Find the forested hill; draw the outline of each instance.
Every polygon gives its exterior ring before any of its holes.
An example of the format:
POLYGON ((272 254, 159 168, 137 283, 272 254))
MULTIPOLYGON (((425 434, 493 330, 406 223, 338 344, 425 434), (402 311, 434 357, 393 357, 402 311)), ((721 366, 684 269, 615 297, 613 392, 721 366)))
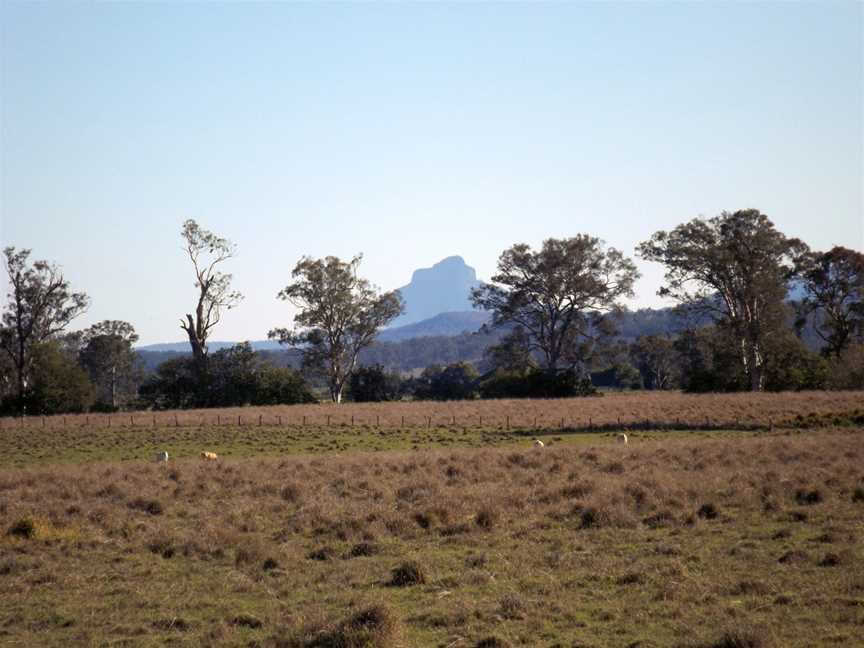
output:
MULTIPOLYGON (((482 360, 484 350, 502 335, 502 331, 480 329, 489 319, 488 314, 475 311, 464 312, 445 313, 421 322, 383 331, 376 343, 361 352, 360 362, 365 365, 380 364, 389 368, 406 372, 423 368, 433 364, 443 365, 465 360, 477 364, 482 360)), ((643 309, 625 312, 619 323, 621 341, 631 342, 641 335, 674 335, 685 325, 672 309, 643 309)), ((154 345, 137 350, 148 370, 152 370, 162 362, 189 353, 188 345, 178 344, 154 345)), ((298 351, 281 349, 272 342, 252 342, 254 348, 272 363, 281 366, 299 366, 299 355, 298 351)), ((220 348, 231 345, 222 342, 220 348)))

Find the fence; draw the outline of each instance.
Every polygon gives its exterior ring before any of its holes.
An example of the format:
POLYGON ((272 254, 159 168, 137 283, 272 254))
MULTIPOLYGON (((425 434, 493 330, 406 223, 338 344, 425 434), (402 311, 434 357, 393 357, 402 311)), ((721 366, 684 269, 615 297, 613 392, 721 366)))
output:
POLYGON ((500 417, 478 416, 429 416, 417 417, 401 416, 400 422, 386 421, 382 424, 380 414, 361 419, 355 414, 340 416, 330 414, 293 416, 274 415, 176 414, 120 414, 116 413, 42 417, 34 416, 0 419, 0 431, 14 429, 39 429, 58 430, 76 428, 117 429, 172 428, 196 428, 212 426, 262 427, 345 428, 406 429, 452 427, 514 431, 568 431, 590 432, 648 430, 770 430, 776 427, 787 428, 814 427, 825 423, 800 418, 775 421, 771 418, 760 420, 723 419, 707 416, 695 419, 654 420, 636 417, 618 417, 614 420, 594 421, 593 417, 535 417, 521 418, 509 415, 500 417))

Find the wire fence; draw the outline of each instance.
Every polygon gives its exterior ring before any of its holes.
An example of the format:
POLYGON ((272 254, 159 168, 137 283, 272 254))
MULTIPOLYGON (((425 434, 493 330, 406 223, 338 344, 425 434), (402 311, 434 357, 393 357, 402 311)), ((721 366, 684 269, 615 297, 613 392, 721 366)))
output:
POLYGON ((294 416, 278 414, 232 414, 140 413, 133 414, 118 413, 59 416, 31 416, 0 419, 0 430, 25 429, 59 430, 81 428, 103 429, 110 428, 125 429, 170 428, 241 427, 342 428, 406 429, 451 427, 474 429, 493 429, 515 431, 542 431, 546 430, 575 431, 680 430, 772 430, 776 427, 790 428, 813 427, 826 424, 822 420, 766 418, 762 420, 705 416, 658 420, 636 417, 619 417, 596 420, 592 417, 535 417, 467 415, 429 416, 402 416, 396 420, 378 415, 368 416, 327 414, 294 416))

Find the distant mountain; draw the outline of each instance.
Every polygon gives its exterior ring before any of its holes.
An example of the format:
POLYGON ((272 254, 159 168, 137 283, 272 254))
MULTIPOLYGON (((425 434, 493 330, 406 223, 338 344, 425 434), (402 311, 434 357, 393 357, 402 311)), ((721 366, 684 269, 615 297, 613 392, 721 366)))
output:
POLYGON ((469 295, 472 289, 481 285, 476 276, 476 271, 465 263, 461 256, 450 256, 428 268, 422 268, 414 271, 411 282, 399 289, 406 306, 405 313, 392 322, 392 327, 400 327, 430 319, 440 314, 473 310, 469 295))
MULTIPOLYGON (((176 342, 172 343, 160 343, 135 347, 137 351, 152 352, 166 352, 191 353, 191 348, 189 342, 176 342)), ((273 340, 250 341, 254 350, 275 350, 281 348, 278 342, 273 340)), ((215 341, 208 343, 208 351, 213 352, 236 345, 239 342, 215 341)))

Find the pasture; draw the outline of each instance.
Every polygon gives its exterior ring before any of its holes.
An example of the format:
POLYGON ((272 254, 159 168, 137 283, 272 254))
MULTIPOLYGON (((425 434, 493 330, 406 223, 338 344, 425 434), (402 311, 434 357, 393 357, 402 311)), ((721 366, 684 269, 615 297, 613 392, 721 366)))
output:
POLYGON ((662 395, 685 401, 689 417, 755 417, 737 430, 630 429, 628 445, 614 443, 618 417, 641 405, 659 408, 654 415, 636 410, 634 420, 674 411, 653 395, 615 396, 574 401, 420 404, 400 404, 340 407, 340 416, 355 415, 355 424, 313 425, 310 408, 305 426, 292 419, 280 425, 203 425, 187 412, 189 425, 28 427, 6 420, 0 442, 0 645, 373 646, 548 646, 776 646, 859 645, 864 632, 864 427, 856 423, 861 405, 851 394, 706 396, 700 413, 692 396, 662 395), (590 414, 599 430, 533 424, 533 414, 560 417, 564 411, 600 407, 590 414), (493 417, 495 405, 532 424, 457 424, 469 407, 493 417), (150 462, 155 449, 167 449, 172 457, 166 466, 150 462), (400 426, 405 410, 432 423, 400 426), (204 449, 220 453, 220 461, 204 463, 196 456, 204 449), (543 449, 530 445, 535 432, 548 444, 543 449))

